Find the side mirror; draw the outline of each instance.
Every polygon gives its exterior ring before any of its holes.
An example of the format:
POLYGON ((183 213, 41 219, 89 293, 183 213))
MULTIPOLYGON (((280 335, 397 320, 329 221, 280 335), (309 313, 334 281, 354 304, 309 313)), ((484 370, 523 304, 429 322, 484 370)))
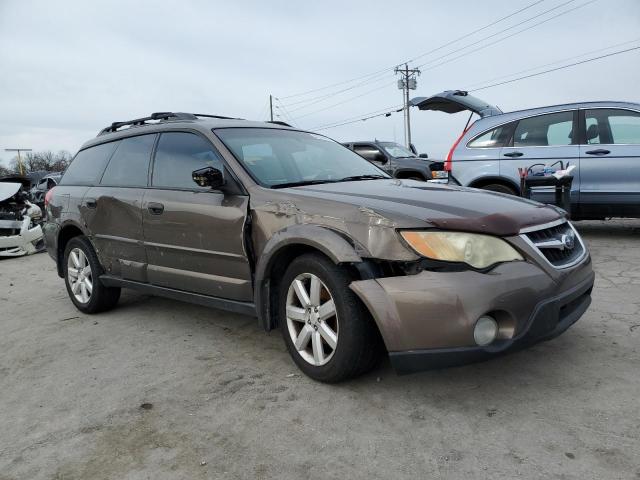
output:
POLYGON ((198 186, 203 187, 208 187, 212 189, 218 189, 224 185, 225 183, 224 177, 222 171, 216 168, 212 167, 206 167, 192 171, 192 179, 198 186))
POLYGON ((423 158, 425 159, 430 158, 427 156, 429 155, 425 153, 421 153, 420 155, 419 153, 419 158, 423 158))

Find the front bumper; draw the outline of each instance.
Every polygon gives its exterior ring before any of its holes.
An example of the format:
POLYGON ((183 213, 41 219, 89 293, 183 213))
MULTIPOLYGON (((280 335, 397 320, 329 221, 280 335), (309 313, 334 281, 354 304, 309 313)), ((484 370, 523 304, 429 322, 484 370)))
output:
POLYGON ((458 272, 434 272, 424 271, 416 275, 373 279, 353 282, 350 286, 366 305, 374 318, 385 342, 392 364, 398 373, 410 373, 428 369, 454 366, 495 357, 559 335, 579 319, 589 306, 594 279, 589 257, 561 277, 553 279, 538 266, 528 262, 513 262, 500 265, 487 274, 472 271, 458 272), (499 322, 499 337, 487 347, 476 346, 473 336, 475 323, 479 317, 488 313, 499 322))
POLYGON ((43 233, 40 225, 31 226, 31 217, 25 216, 22 221, 0 220, 0 257, 13 257, 26 255, 38 252, 44 249, 43 233), (2 232, 12 231, 20 230, 18 234, 8 235, 3 235, 2 232))

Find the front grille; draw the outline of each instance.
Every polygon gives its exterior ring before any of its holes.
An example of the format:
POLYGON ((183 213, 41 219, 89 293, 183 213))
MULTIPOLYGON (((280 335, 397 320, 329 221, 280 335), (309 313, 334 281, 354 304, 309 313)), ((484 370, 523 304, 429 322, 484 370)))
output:
POLYGON ((565 221, 565 222, 545 228, 535 230, 527 229, 523 236, 534 248, 543 255, 550 264, 557 268, 566 268, 580 261, 585 254, 585 248, 580 237, 570 223, 565 221))

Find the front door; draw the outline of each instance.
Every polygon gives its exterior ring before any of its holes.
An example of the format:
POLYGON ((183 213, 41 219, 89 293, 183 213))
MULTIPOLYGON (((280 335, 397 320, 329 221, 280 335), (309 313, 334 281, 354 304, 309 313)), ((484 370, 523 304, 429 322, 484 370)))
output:
POLYGON ((621 109, 602 108, 584 110, 584 136, 580 148, 581 176, 580 209, 581 215, 593 217, 622 216, 640 216, 640 112, 621 109))
POLYGON ((246 217, 248 209, 248 196, 229 194, 200 187, 192 179, 192 171, 209 166, 223 170, 223 159, 209 141, 198 134, 187 132, 169 132, 161 134, 155 154, 150 188, 145 191, 143 202, 143 219, 144 239, 148 260, 148 281, 155 285, 229 299, 248 301, 252 299, 251 273, 243 240, 246 217))
MULTIPOLYGON (((518 168, 527 169, 538 164, 534 171, 555 164, 554 169, 560 169, 560 165, 566 168, 568 164, 577 166, 573 173, 574 177, 571 192, 572 205, 578 203, 578 197, 580 180, 579 171, 579 153, 577 129, 577 111, 564 111, 529 117, 519 120, 515 126, 511 141, 500 151, 500 176, 519 179, 518 168)), ((553 187, 537 189, 532 194, 532 199, 545 203, 554 203, 554 192, 553 187)))

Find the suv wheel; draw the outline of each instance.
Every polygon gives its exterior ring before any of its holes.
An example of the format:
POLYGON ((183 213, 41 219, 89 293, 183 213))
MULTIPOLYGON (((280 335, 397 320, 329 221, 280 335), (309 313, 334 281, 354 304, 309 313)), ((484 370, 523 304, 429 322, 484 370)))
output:
POLYGON ((79 310, 85 313, 96 313, 113 308, 118 302, 120 295, 120 288, 111 288, 103 286, 98 278, 103 271, 96 254, 89 240, 82 235, 71 239, 66 246, 64 256, 64 265, 65 283, 70 299, 79 310))
POLYGON ((516 196, 517 192, 513 189, 508 186, 501 184, 487 184, 489 185, 482 186, 481 189, 502 193, 503 193, 516 196))
POLYGON ((321 255, 306 254, 295 259, 285 273, 280 290, 280 323, 285 342, 294 361, 304 373, 315 380, 332 383, 356 376, 373 368, 380 356, 381 339, 367 311, 349 287, 351 279, 345 270, 337 266, 321 255))

